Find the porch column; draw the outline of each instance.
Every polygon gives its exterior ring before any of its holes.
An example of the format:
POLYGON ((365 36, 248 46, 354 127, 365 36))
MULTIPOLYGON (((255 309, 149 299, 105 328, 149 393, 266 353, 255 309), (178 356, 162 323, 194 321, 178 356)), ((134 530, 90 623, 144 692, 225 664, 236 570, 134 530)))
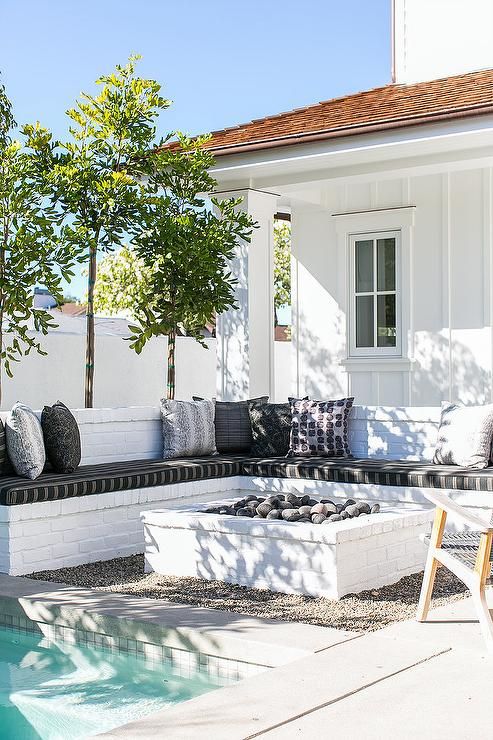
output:
POLYGON ((238 281, 235 293, 238 309, 225 312, 218 317, 216 330, 217 338, 217 399, 222 400, 240 400, 261 395, 274 396, 274 311, 273 288, 273 224, 278 197, 273 193, 249 189, 217 193, 217 198, 243 197, 240 208, 248 213, 259 226, 254 229, 250 243, 238 242, 235 256, 231 263, 231 271, 238 281))

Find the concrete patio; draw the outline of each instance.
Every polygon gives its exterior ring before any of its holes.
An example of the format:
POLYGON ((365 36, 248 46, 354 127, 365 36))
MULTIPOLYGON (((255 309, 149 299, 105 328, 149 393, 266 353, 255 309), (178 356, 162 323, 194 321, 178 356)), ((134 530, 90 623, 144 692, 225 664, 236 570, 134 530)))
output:
POLYGON ((254 737, 279 738, 317 737, 346 738, 363 737, 367 740, 393 736, 403 740, 416 737, 453 738, 475 738, 487 735, 493 719, 491 696, 492 657, 486 653, 470 599, 431 612, 431 623, 402 622, 375 633, 360 636, 348 641, 347 634, 341 633, 341 641, 318 650, 311 655, 227 688, 157 714, 103 736, 109 738, 148 738, 164 736, 178 740, 196 737, 213 737, 217 740, 247 740, 254 737))
POLYGON ((161 600, 141 598, 0 575, 0 597, 3 607, 40 622, 56 623, 159 642, 160 634, 167 644, 181 648, 206 651, 232 659, 248 660, 271 669, 237 683, 159 712, 103 735, 107 738, 168 738, 186 740, 202 737, 218 740, 247 740, 255 737, 278 738, 316 737, 347 738, 362 737, 368 740, 393 736, 403 740, 420 736, 451 740, 483 737, 493 721, 491 686, 493 656, 486 652, 470 598, 431 611, 430 623, 401 622, 372 633, 361 634, 328 628, 250 617, 214 609, 190 607, 161 600))

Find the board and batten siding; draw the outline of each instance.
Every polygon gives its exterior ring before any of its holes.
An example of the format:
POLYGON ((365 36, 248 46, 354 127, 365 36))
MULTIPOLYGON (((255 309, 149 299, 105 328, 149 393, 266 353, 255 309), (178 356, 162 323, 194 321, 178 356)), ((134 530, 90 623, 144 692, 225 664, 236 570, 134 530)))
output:
POLYGON ((474 404, 492 402, 493 340, 493 209, 492 205, 493 177, 490 167, 366 182, 328 183, 323 207, 292 206, 293 287, 293 392, 320 398, 353 394, 358 404, 436 406, 448 399, 474 404), (372 209, 394 209, 393 221, 397 226, 401 215, 410 212, 413 205, 413 225, 409 227, 402 252, 403 344, 402 361, 347 362, 347 314, 349 283, 346 239, 341 240, 334 214, 368 210, 367 228, 364 213, 358 216, 358 231, 372 231, 372 209))

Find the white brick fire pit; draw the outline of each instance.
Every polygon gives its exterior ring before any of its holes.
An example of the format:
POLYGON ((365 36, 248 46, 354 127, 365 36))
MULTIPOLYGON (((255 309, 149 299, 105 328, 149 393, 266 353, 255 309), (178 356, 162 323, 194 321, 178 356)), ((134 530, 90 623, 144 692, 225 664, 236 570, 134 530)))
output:
MULTIPOLYGON (((303 594, 338 599, 347 594, 379 587, 396 582, 402 577, 423 570, 427 550, 419 536, 428 531, 433 512, 415 508, 410 509, 401 504, 383 506, 381 513, 321 525, 203 513, 196 510, 209 507, 211 503, 191 508, 146 511, 142 515, 145 538, 146 570, 169 576, 189 576, 287 593, 303 594)), ((218 503, 232 503, 233 499, 228 499, 218 503)))

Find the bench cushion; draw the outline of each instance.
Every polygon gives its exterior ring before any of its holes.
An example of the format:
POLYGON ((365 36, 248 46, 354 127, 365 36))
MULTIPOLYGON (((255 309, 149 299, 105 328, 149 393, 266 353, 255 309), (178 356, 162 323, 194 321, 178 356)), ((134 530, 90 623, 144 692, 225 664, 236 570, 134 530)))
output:
POLYGON ((227 458, 215 456, 206 458, 189 458, 185 459, 125 461, 79 467, 73 474, 43 473, 40 477, 33 481, 15 476, 0 476, 0 504, 7 506, 56 500, 101 493, 122 491, 190 481, 239 475, 241 468, 241 458, 227 458))
POLYGON ((242 475, 283 478, 311 479, 338 483, 383 485, 427 488, 493 491, 493 467, 481 470, 410 461, 393 461, 381 459, 340 459, 321 457, 308 458, 271 458, 260 460, 244 460, 242 467, 242 475))

